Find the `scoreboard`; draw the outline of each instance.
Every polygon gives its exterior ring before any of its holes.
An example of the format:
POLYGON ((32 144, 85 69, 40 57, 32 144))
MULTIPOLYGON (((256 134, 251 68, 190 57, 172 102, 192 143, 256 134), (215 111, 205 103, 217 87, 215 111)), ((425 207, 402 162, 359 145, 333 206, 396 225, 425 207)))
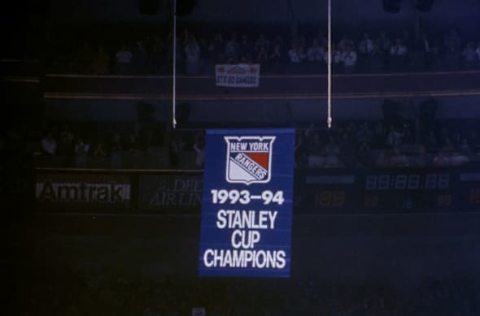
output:
POLYGON ((384 212, 431 212, 454 211, 472 211, 480 209, 480 173, 473 169, 407 168, 393 168, 389 169, 357 170, 303 171, 297 175, 297 193, 299 212, 348 213, 362 212, 367 213, 384 212))
POLYGON ((363 202, 361 205, 367 210, 375 211, 380 208, 384 211, 396 211, 401 210, 405 211, 417 209, 429 211, 444 210, 453 208, 453 194, 451 190, 452 177, 450 173, 440 170, 432 170, 424 169, 411 171, 406 170, 391 173, 381 172, 366 175, 362 177, 363 202))

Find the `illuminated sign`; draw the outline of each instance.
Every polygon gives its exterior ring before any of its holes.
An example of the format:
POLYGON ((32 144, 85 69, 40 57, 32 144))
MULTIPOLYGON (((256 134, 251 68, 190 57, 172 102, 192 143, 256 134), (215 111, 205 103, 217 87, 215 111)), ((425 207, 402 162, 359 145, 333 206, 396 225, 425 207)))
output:
POLYGON ((260 70, 260 64, 237 64, 233 65, 227 64, 215 65, 216 79, 216 85, 224 87, 251 88, 259 86, 260 70))
POLYGON ((36 205, 38 209, 45 210, 58 210, 66 212, 78 210, 101 211, 121 210, 126 209, 130 206, 131 194, 131 186, 129 177, 120 175, 84 174, 39 174, 37 176, 35 189, 36 205))

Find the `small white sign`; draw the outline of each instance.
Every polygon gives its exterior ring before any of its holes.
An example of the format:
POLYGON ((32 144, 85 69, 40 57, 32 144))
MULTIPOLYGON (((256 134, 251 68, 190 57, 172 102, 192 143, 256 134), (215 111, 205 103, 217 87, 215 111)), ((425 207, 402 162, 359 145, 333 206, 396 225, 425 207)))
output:
POLYGON ((196 307, 192 308, 192 316, 206 316, 206 309, 203 307, 196 307))
POLYGON ((246 88, 257 87, 259 86, 260 68, 260 64, 223 64, 215 66, 216 78, 216 85, 226 87, 235 87, 246 88))

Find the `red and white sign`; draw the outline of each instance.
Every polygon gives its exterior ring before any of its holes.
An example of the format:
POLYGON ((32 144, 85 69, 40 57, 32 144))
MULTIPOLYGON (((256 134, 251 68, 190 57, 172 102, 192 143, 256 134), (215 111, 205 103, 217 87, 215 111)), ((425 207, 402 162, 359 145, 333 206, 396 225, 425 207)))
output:
POLYGON ((216 85, 226 87, 237 87, 244 88, 257 87, 259 86, 260 68, 259 64, 223 64, 215 66, 216 74, 216 85))
POLYGON ((192 316, 206 316, 206 312, 205 308, 201 307, 195 307, 193 308, 192 309, 192 316))

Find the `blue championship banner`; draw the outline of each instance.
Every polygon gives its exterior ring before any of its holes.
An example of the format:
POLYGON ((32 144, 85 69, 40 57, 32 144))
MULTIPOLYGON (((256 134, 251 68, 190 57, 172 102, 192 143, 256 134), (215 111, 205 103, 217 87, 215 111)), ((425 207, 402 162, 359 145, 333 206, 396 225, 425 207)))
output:
POLYGON ((201 237, 199 259, 199 276, 285 277, 289 277, 291 259, 291 224, 292 220, 294 152, 295 133, 293 129, 241 129, 237 130, 207 130, 203 197, 202 203, 201 237))

